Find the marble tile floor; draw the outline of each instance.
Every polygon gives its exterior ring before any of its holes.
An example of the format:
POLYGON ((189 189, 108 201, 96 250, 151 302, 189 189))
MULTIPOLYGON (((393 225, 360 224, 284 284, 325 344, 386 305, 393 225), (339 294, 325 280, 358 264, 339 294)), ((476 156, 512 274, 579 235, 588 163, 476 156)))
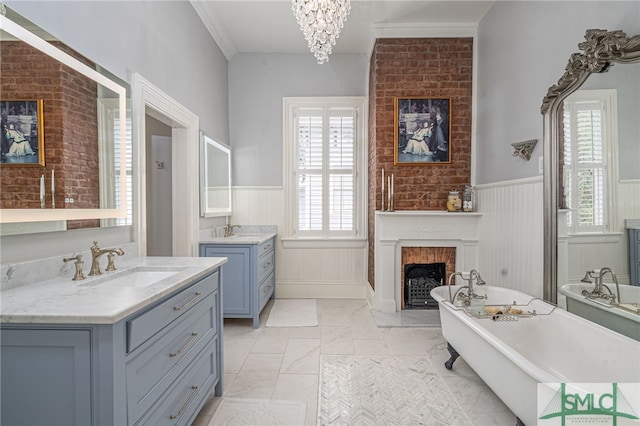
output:
POLYGON ((460 357, 450 372, 443 364, 450 357, 439 326, 420 326, 409 321, 399 321, 397 326, 389 323, 395 320, 389 318, 378 325, 366 301, 362 299, 317 299, 318 327, 266 328, 265 324, 274 301, 269 302, 261 314, 259 329, 252 329, 251 320, 237 319, 226 319, 224 325, 224 398, 210 397, 194 422, 192 426, 208 426, 223 398, 304 401, 306 405, 306 417, 305 426, 315 426, 318 419, 318 400, 320 361, 322 355, 417 356, 426 356, 469 419, 477 426, 511 426, 517 424, 515 416, 460 357))

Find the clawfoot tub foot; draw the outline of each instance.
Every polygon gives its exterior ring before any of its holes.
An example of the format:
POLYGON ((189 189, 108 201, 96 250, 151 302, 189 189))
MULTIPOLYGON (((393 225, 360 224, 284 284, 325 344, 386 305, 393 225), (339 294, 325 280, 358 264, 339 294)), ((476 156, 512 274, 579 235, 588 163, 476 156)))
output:
POLYGON ((451 356, 451 358, 445 362, 445 366, 448 370, 452 370, 454 361, 459 357, 459 355, 455 349, 448 343, 447 344, 447 349, 449 353, 451 356))

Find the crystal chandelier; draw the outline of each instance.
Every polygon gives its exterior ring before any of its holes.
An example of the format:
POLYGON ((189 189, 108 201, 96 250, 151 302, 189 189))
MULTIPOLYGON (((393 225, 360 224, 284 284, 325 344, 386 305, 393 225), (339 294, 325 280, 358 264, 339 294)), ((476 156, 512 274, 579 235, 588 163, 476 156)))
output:
POLYGON ((350 11, 350 0, 292 0, 292 9, 299 25, 308 43, 309 48, 316 58, 319 64, 326 62, 339 35, 347 16, 350 11))

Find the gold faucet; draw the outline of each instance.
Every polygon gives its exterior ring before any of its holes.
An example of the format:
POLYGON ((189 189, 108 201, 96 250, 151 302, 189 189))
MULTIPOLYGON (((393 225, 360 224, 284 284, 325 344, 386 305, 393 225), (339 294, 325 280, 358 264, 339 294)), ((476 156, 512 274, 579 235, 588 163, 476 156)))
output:
POLYGON ((99 262, 100 258, 103 254, 108 253, 108 262, 107 271, 112 271, 116 270, 114 262, 114 255, 117 254, 120 256, 124 255, 124 251, 120 248, 116 249, 111 248, 109 249, 100 249, 96 240, 91 248, 92 258, 92 265, 89 274, 91 276, 97 275, 101 275, 102 273, 99 262))
POLYGON ((242 226, 238 225, 234 225, 227 224, 224 228, 224 237, 226 238, 230 237, 234 235, 234 228, 239 228, 242 226))
POLYGON ((75 272, 74 276, 71 280, 81 280, 85 279, 85 276, 83 272, 83 266, 84 262, 82 260, 82 255, 76 255, 78 256, 63 259, 64 263, 75 260, 75 272))

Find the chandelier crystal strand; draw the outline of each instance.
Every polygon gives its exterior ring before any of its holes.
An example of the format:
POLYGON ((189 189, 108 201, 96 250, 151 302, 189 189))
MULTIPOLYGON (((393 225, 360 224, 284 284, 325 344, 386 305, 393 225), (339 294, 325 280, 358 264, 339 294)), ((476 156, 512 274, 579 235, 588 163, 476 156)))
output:
POLYGON ((308 44, 309 49, 313 54, 320 65, 329 60, 330 55, 346 19, 350 11, 350 0, 292 0, 292 10, 308 44))

